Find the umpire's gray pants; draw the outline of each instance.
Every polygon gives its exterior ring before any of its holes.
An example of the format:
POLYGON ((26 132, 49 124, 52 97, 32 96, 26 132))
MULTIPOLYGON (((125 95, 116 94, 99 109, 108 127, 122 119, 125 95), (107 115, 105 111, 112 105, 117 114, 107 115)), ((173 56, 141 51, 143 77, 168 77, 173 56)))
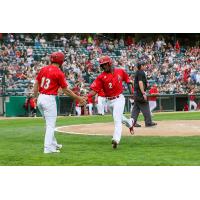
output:
POLYGON ((144 117, 145 123, 145 125, 148 125, 152 123, 152 120, 150 112, 149 105, 148 101, 144 103, 143 103, 136 101, 135 100, 131 115, 131 118, 133 118, 135 123, 136 123, 140 112, 141 111, 144 117))

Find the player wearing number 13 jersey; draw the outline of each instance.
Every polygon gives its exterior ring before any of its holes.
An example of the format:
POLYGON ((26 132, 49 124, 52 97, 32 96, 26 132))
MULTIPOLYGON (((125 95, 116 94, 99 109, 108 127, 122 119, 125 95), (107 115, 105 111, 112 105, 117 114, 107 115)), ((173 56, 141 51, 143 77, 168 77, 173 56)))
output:
POLYGON ((131 134, 133 134, 134 133, 133 128, 134 122, 130 119, 128 119, 124 116, 123 115, 125 103, 125 99, 122 93, 123 93, 123 81, 127 83, 129 88, 129 91, 131 91, 131 85, 128 74, 122 69, 112 67, 112 62, 111 58, 107 56, 103 56, 99 61, 100 65, 103 70, 103 71, 94 81, 90 86, 91 90, 92 90, 88 96, 92 95, 92 96, 98 93, 99 93, 102 89, 108 101, 108 105, 112 111, 115 127, 113 136, 112 141, 113 148, 117 148, 117 146, 119 143, 121 138, 122 128, 122 123, 124 123, 130 130, 131 134))
POLYGON ((54 131, 56 122, 57 112, 57 107, 55 98, 58 92, 58 88, 62 88, 63 93, 70 96, 80 102, 78 103, 81 104, 86 104, 86 100, 85 99, 78 96, 69 89, 68 90, 67 85, 64 74, 61 69, 61 67, 64 61, 64 54, 60 52, 55 52, 51 54, 50 58, 51 64, 48 66, 43 67, 38 74, 34 85, 34 95, 37 99, 38 92, 40 93, 37 102, 38 107, 40 111, 45 119, 46 123, 46 129, 44 145, 44 153, 50 153, 59 152, 59 149, 63 146, 58 144, 54 135, 54 131))
POLYGON ((53 95, 57 95, 58 90, 60 87, 63 88, 67 87, 67 85, 64 74, 57 66, 53 65, 49 65, 42 68, 38 75, 36 79, 38 81, 39 85, 39 92, 40 94, 53 95))

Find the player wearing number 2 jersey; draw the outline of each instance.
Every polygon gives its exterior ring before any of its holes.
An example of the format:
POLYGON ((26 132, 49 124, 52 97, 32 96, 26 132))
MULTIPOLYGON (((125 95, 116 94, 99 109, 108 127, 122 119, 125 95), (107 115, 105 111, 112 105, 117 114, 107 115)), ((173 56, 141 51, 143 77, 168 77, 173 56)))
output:
POLYGON ((91 85, 90 87, 92 90, 88 95, 88 96, 92 96, 99 92, 103 89, 104 94, 108 101, 108 105, 112 111, 114 122, 115 127, 113 136, 112 141, 112 145, 114 149, 116 149, 118 144, 119 144, 121 138, 122 128, 122 123, 125 123, 126 125, 130 130, 131 134, 135 133, 133 129, 134 123, 131 119, 128 119, 124 116, 123 115, 125 103, 125 99, 122 93, 123 93, 123 87, 122 83, 123 81, 127 83, 129 87, 129 91, 131 91, 131 85, 128 74, 122 69, 114 68, 112 66, 112 62, 111 58, 107 56, 103 56, 99 61, 101 67, 104 71, 97 77, 91 85))
POLYGON ((79 104, 86 104, 86 100, 85 99, 78 96, 69 89, 66 87, 68 86, 66 82, 64 74, 61 69, 61 67, 64 61, 64 54, 60 52, 55 52, 51 54, 50 58, 51 64, 42 68, 38 74, 34 85, 34 95, 36 99, 39 91, 39 96, 37 102, 38 107, 44 118, 46 122, 46 130, 44 142, 44 153, 50 153, 59 152, 59 150, 63 146, 58 144, 54 135, 54 131, 56 123, 57 111, 56 99, 55 98, 57 95, 59 87, 60 88, 62 88, 63 92, 64 93, 79 101, 79 104))

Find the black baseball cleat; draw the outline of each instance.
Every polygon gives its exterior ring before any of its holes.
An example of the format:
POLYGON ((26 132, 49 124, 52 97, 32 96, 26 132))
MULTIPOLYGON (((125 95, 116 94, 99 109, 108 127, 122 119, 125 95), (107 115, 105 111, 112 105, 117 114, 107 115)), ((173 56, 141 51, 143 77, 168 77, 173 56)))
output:
POLYGON ((137 123, 133 126, 136 127, 141 127, 141 125, 137 123))
POLYGON ((146 127, 150 127, 155 126, 158 124, 154 122, 150 123, 152 124, 147 124, 146 127))
POLYGON ((117 149, 118 143, 114 140, 112 140, 112 145, 113 149, 117 149))

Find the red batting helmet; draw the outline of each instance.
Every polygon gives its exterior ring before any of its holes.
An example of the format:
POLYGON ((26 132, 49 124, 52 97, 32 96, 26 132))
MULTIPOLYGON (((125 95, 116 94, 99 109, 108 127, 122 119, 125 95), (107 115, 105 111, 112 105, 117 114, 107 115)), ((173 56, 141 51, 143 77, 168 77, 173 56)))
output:
POLYGON ((56 63, 60 65, 61 66, 62 65, 64 61, 64 57, 65 57, 63 53, 61 52, 54 52, 50 55, 50 59, 51 63, 56 63))
POLYGON ((112 66, 112 59, 108 56, 104 56, 99 59, 99 63, 100 65, 104 64, 109 63, 110 66, 112 66))

